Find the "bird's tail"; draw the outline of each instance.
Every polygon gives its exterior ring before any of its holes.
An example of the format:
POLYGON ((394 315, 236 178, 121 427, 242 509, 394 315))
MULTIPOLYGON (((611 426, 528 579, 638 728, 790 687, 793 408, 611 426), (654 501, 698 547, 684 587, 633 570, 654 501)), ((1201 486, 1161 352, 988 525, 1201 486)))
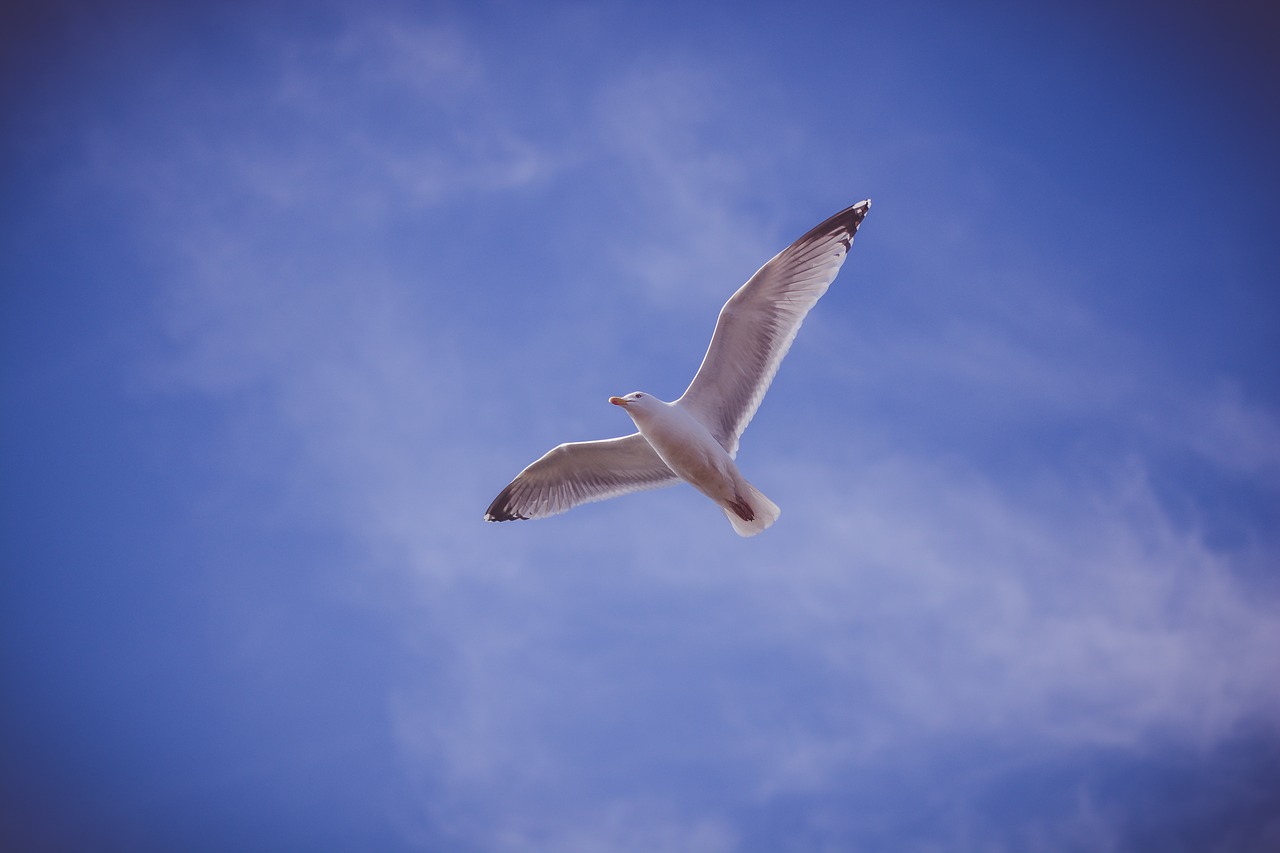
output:
POLYGON ((743 486, 733 501, 722 504, 722 509, 737 534, 744 537, 754 536, 771 526, 780 516, 780 509, 757 489, 745 481, 741 481, 743 486))

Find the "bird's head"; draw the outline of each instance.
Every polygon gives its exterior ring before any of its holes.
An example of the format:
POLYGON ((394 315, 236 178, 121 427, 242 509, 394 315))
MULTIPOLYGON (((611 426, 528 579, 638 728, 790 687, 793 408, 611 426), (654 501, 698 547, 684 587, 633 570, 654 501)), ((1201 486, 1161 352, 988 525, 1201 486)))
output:
POLYGON ((633 392, 621 397, 614 396, 609 398, 609 402, 622 408, 634 417, 638 413, 643 413, 650 410, 662 402, 655 397, 645 392, 633 392))

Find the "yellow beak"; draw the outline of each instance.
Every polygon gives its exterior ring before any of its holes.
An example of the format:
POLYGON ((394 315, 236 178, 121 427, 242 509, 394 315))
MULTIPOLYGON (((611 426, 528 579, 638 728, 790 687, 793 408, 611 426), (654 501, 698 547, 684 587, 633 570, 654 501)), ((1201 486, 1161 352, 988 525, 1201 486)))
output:
POLYGON ((628 401, 620 397, 615 396, 611 396, 608 401, 612 404, 619 406, 625 407, 628 403, 628 401))

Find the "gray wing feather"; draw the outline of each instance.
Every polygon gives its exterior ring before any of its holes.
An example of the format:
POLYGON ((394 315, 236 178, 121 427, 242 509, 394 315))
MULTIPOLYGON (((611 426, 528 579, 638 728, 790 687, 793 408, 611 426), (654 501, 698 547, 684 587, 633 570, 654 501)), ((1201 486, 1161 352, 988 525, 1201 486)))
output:
POLYGON ((677 402, 697 417, 731 455, 736 454, 740 436, 752 419, 808 312, 827 290, 845 260, 859 225, 871 206, 869 199, 834 215, 805 234, 763 266, 722 307, 706 356, 689 387, 677 402))
POLYGON ((680 482, 640 433, 623 437, 594 441, 561 444, 527 467, 495 498, 483 517, 488 521, 541 518, 562 513, 580 504, 607 499, 637 491, 671 485, 680 482))

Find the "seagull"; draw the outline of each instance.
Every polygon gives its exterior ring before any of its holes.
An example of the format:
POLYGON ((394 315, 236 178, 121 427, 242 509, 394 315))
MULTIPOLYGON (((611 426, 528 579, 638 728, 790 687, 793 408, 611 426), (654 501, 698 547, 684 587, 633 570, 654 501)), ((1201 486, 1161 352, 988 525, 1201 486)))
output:
POLYGON ((560 444, 526 468, 496 496, 483 518, 491 522, 540 518, 561 514, 575 506, 685 481, 717 503, 739 536, 754 536, 772 525, 781 514, 778 507, 745 479, 734 462, 742 434, 756 412, 803 321, 837 275, 871 203, 869 199, 845 209, 813 228, 761 267, 722 307, 704 361, 683 396, 671 403, 642 391, 608 398, 631 417, 639 431, 623 437, 560 444))

